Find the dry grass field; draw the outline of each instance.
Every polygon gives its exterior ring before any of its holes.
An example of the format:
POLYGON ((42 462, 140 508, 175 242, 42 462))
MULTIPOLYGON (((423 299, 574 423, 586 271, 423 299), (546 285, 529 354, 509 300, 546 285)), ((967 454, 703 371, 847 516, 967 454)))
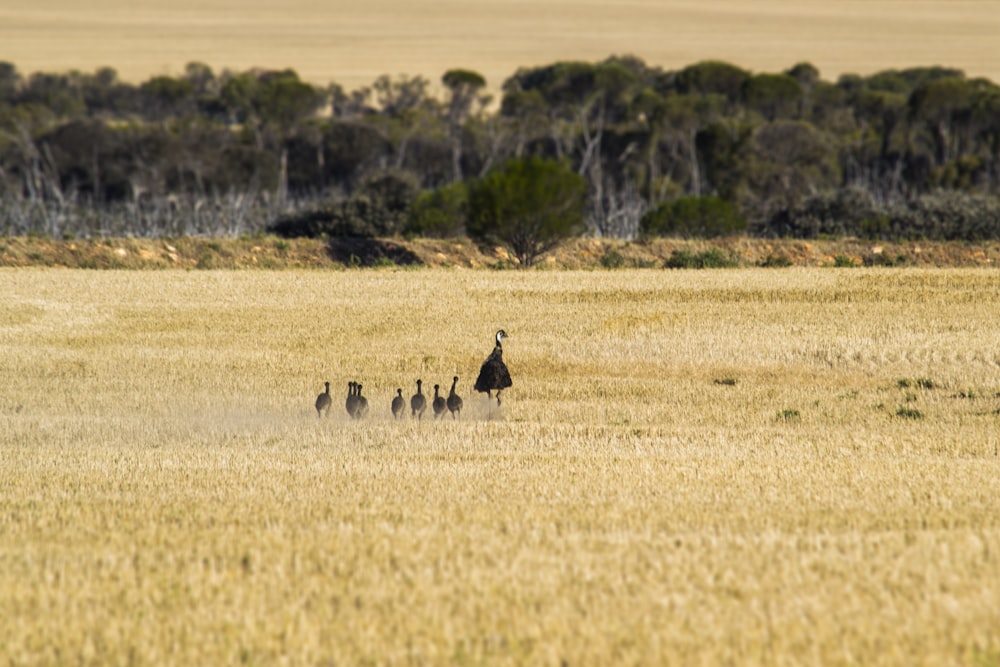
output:
POLYGON ((811 61, 829 81, 846 72, 869 74, 883 69, 933 65, 959 67, 969 74, 1000 81, 997 36, 1000 32, 999 0, 768 0, 754 3, 737 0, 632 0, 625 2, 577 0, 291 0, 284 2, 212 0, 93 0, 84 4, 73 0, 0 1, 0 58, 14 62, 24 72, 115 67, 124 79, 137 83, 158 74, 179 75, 187 62, 202 61, 216 68, 292 67, 305 79, 321 84, 336 82, 351 90, 370 84, 378 75, 421 74, 437 83, 445 70, 459 66, 482 71, 494 91, 520 66, 537 66, 568 59, 601 60, 613 54, 635 54, 651 64, 674 70, 704 59, 722 59, 756 71, 783 71, 799 61, 811 61))
POLYGON ((499 665, 1000 665, 1000 275, 993 269, 793 269, 480 272, 463 269, 312 271, 158 271, 0 269, 0 664, 499 665), (460 419, 393 422, 388 407, 397 386, 410 396, 417 378, 446 387, 455 373, 467 408, 460 419), (515 383, 499 411, 471 393, 471 384, 499 326, 511 333, 503 348, 515 383), (347 381, 362 380, 372 411, 364 422, 351 422, 342 408, 347 381), (333 413, 319 420, 312 404, 327 379, 335 389, 333 413))

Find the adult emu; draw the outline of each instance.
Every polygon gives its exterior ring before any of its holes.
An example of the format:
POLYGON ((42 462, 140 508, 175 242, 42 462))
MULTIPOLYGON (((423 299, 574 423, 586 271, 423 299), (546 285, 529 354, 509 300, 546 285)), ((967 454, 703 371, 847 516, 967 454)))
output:
POLYGON ((474 387, 477 392, 485 392, 491 398, 491 392, 496 390, 496 398, 498 407, 501 403, 500 394, 503 389, 512 386, 510 374, 502 358, 502 339, 508 335, 502 329, 496 332, 496 343, 492 352, 482 365, 474 387))

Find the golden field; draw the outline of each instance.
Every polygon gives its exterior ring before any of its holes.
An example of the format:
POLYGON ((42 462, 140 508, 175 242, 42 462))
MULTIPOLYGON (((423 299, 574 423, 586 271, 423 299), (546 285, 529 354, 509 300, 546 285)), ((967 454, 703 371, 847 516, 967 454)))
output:
POLYGON ((750 269, 707 271, 497 271, 454 269, 307 271, 94 271, 25 268, 0 269, 0 664, 642 665, 1000 665, 1000 280, 996 269, 750 269), (455 373, 467 408, 459 420, 392 421, 387 406, 397 386, 410 396, 417 378, 447 386, 455 373), (503 352, 515 381, 499 411, 470 391, 498 327, 508 330, 503 352), (372 408, 367 420, 351 423, 342 407, 346 382, 362 380, 372 408), (319 420, 312 404, 326 379, 334 383, 334 411, 319 420))
POLYGON ((127 81, 138 83, 156 75, 180 75, 186 62, 202 61, 216 69, 293 68, 307 81, 324 85, 335 81, 350 91, 371 84, 379 75, 424 75, 437 85, 444 71, 458 67, 479 70, 495 92, 520 67, 542 66, 559 60, 601 60, 613 54, 633 54, 671 71, 708 58, 725 60, 754 71, 781 72, 802 61, 812 62, 829 81, 845 73, 870 74, 884 69, 939 65, 961 68, 969 75, 1000 81, 996 42, 1000 29, 1000 0, 950 0, 944 3, 913 0, 772 0, 751 3, 737 0, 632 0, 612 3, 593 0, 375 0, 361 3, 347 0, 290 0, 280 3, 257 0, 177 0, 167 3, 144 0, 39 0, 28 2, 0 1, 0 59, 15 63, 22 72, 82 70, 111 66, 127 81))

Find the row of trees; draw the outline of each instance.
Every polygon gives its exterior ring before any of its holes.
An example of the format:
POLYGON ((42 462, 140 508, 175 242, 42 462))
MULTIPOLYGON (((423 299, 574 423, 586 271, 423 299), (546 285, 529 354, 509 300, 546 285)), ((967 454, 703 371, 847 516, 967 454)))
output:
MULTIPOLYGON (((270 228, 288 233, 441 235, 491 233, 481 207, 501 205, 497 198, 519 173, 564 168, 583 183, 581 219, 564 228, 629 239, 643 233, 696 234, 731 233, 802 235, 832 233, 953 238, 1000 238, 995 199, 1000 195, 1000 87, 987 80, 966 78, 960 70, 928 67, 825 80, 806 62, 779 73, 753 73, 730 63, 707 61, 670 72, 632 57, 614 57, 598 63, 564 62, 519 70, 504 82, 498 100, 490 95, 482 75, 458 68, 442 76, 440 97, 425 77, 380 77, 371 86, 352 91, 307 83, 290 70, 214 71, 204 64, 190 63, 180 77, 156 76, 137 86, 119 80, 114 70, 22 76, 13 64, 0 64, 0 232, 60 234, 241 234, 270 228), (861 203, 846 220, 838 217, 842 201, 861 203)), ((565 191, 576 202, 576 185, 565 191)))

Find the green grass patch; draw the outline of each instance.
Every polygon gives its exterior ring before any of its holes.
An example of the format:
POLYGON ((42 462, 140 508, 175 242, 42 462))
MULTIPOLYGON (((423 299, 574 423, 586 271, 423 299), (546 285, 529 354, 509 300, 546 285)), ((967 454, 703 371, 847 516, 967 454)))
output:
POLYGON ((731 255, 717 248, 713 248, 708 250, 695 253, 685 250, 674 250, 671 256, 664 263, 665 268, 687 269, 733 268, 739 265, 738 261, 731 255))

